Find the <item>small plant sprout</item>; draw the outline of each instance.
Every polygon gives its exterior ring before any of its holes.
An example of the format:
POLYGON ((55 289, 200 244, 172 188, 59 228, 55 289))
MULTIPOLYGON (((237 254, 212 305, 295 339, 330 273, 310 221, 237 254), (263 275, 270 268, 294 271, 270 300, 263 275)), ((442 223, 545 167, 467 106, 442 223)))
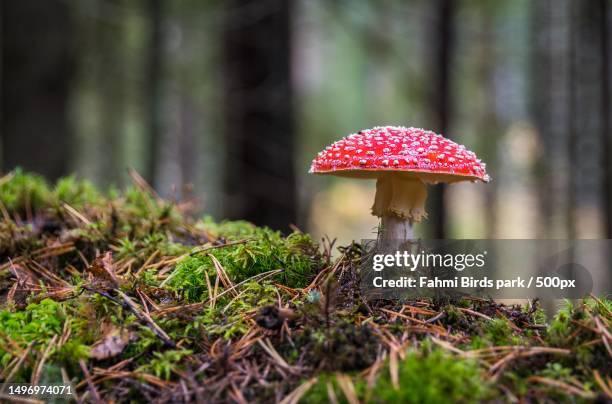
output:
POLYGON ((485 163, 481 162, 473 152, 458 144, 431 131, 413 128, 386 126, 361 131, 339 140, 320 152, 312 162, 310 173, 335 175, 352 178, 376 179, 376 194, 371 213, 381 219, 382 229, 379 233, 379 240, 384 241, 407 241, 413 238, 412 224, 427 217, 425 206, 427 195, 427 184, 452 183, 463 181, 477 181, 488 182, 490 178, 485 169, 485 163))

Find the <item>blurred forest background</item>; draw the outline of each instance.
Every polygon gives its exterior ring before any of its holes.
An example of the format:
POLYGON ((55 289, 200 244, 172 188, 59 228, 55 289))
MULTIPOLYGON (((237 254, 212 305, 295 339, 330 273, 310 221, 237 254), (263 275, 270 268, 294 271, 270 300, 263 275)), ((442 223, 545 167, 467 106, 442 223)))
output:
POLYGON ((202 212, 219 218, 242 218, 288 231, 289 222, 320 236, 338 237, 340 243, 372 235, 378 221, 368 213, 374 197, 374 182, 307 175, 310 161, 327 144, 359 129, 386 124, 431 128, 475 151, 486 163, 493 182, 436 187, 428 202, 430 218, 416 233, 430 237, 477 238, 612 238, 612 136, 610 126, 612 3, 607 0, 184 0, 5 0, 1 1, 1 93, 0 156, 2 173, 19 166, 53 178, 73 173, 103 186, 127 184, 129 166, 137 170, 164 196, 172 198, 199 198, 202 212))

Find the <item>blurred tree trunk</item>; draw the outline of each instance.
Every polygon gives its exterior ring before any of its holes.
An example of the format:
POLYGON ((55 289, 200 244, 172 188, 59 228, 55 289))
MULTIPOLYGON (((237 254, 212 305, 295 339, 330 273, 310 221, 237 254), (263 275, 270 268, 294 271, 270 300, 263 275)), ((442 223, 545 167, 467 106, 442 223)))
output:
POLYGON ((163 51, 164 38, 163 33, 164 0, 147 0, 147 7, 149 26, 148 57, 146 68, 147 85, 148 93, 146 98, 147 100, 146 111, 148 130, 147 142, 149 146, 148 153, 147 169, 144 175, 151 185, 156 186, 158 178, 158 162, 161 157, 160 148, 162 141, 163 131, 162 108, 162 85, 163 51))
MULTIPOLYGON (((550 119, 551 112, 550 103, 552 58, 550 44, 551 19, 549 13, 550 0, 535 0, 532 4, 531 36, 532 34, 531 61, 530 103, 530 107, 540 140, 546 150, 551 146, 550 119)), ((536 173, 537 186, 540 191, 538 195, 538 234, 539 238, 546 238, 550 235, 553 219, 553 211, 550 207, 552 198, 551 169, 550 160, 545 156, 540 156, 537 162, 536 173)))
POLYGON ((66 174, 70 159, 70 138, 67 112, 69 91, 74 69, 73 23, 68 2, 56 0, 7 0, 0 2, 2 21, 2 71, 1 75, 2 95, 2 170, 7 171, 17 166, 40 173, 52 180, 66 174))
POLYGON ((125 172, 123 154, 124 150, 122 141, 125 137, 124 128, 126 114, 125 107, 126 90, 125 73, 126 62, 124 36, 125 35, 123 13, 117 12, 112 19, 106 18, 106 13, 103 8, 113 7, 111 9, 121 10, 126 5, 120 0, 108 0, 97 3, 99 20, 94 35, 97 51, 94 56, 97 60, 96 83, 99 92, 100 124, 99 132, 96 140, 100 151, 104 157, 99 162, 99 178, 104 185, 113 184, 119 185, 125 172))
POLYGON ((609 0, 599 0, 599 25, 601 32, 601 75, 602 79, 601 86, 602 90, 601 111, 603 121, 602 124, 602 141, 603 165, 602 170, 603 174, 602 179, 603 201, 605 220, 605 237, 612 240, 612 133, 611 120, 610 116, 612 113, 610 101, 610 94, 612 90, 610 76, 612 72, 610 69, 610 31, 609 27, 610 21, 610 13, 609 0))
MULTIPOLYGON (((495 38, 494 31, 496 7, 484 3, 480 8, 482 25, 481 30, 479 64, 478 68, 484 94, 481 114, 478 126, 482 137, 481 142, 483 150, 483 156, 486 156, 486 163, 491 167, 499 167, 497 149, 500 138, 499 134, 501 129, 499 123, 495 103, 497 97, 495 85, 495 68, 499 62, 496 58, 495 51, 495 38)), ((485 186, 485 198, 486 238, 493 238, 497 237, 497 213, 499 208, 497 205, 498 181, 493 181, 485 186)))
POLYGON ((568 215, 570 194, 568 177, 571 170, 567 151, 569 147, 570 137, 570 128, 568 120, 570 105, 570 41, 569 22, 571 17, 569 12, 571 0, 537 0, 532 3, 533 9, 532 31, 533 41, 531 57, 532 76, 530 99, 533 118, 543 150, 538 161, 535 173, 539 191, 539 224, 538 236, 542 238, 554 237, 567 237, 569 233, 568 215))
POLYGON ((569 5, 569 28, 568 39, 569 69, 568 111, 566 123, 569 130, 568 148, 567 152, 569 163, 571 169, 567 171, 568 175, 568 194, 567 217, 568 238, 573 240, 576 236, 576 225, 575 218, 577 201, 577 183, 576 181, 579 162, 575 160, 578 155, 576 148, 577 144, 578 129, 576 116, 577 112, 576 96, 576 72, 576 45, 578 40, 577 35, 579 24, 575 19, 578 17, 578 7, 575 0, 570 0, 569 5))
POLYGON ((278 229, 284 229, 296 219, 296 197, 294 163, 294 131, 290 63, 290 0, 233 0, 227 2, 223 44, 224 48, 225 122, 226 157, 225 162, 225 208, 227 217, 245 219, 260 225, 266 225, 278 229))
MULTIPOLYGON (((446 136, 452 111, 451 82, 451 65, 453 61, 455 20, 455 9, 456 5, 453 0, 437 0, 432 2, 435 8, 435 18, 431 27, 432 31, 431 35, 434 52, 429 58, 431 62, 429 67, 432 77, 432 88, 430 98, 431 121, 433 126, 433 130, 446 136)), ((431 187, 429 198, 429 219, 432 238, 441 239, 446 238, 446 214, 444 196, 446 187, 442 184, 431 187)))
POLYGON ((604 217, 603 210, 609 210, 609 206, 603 206, 603 196, 606 191, 602 187, 605 172, 601 169, 605 158, 601 145, 602 133, 607 130, 606 121, 609 111, 603 109, 607 101, 606 74, 604 74, 605 61, 602 52, 605 30, 600 22, 602 7, 599 1, 587 1, 571 0, 570 47, 570 104, 568 118, 568 125, 570 129, 569 156, 572 167, 569 171, 570 179, 570 208, 568 213, 570 233, 570 238, 600 238, 604 230, 602 224, 604 217))

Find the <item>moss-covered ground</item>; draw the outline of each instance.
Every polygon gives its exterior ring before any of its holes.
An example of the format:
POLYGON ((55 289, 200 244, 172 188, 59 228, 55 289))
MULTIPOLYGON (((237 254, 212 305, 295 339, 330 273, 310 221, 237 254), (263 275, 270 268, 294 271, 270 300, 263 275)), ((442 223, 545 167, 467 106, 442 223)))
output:
POLYGON ((341 257, 332 260, 329 242, 317 243, 307 234, 297 231, 287 236, 243 222, 214 222, 207 218, 197 219, 190 213, 191 203, 162 201, 138 175, 133 173, 133 187, 101 193, 88 183, 68 177, 51 186, 36 176, 17 171, 0 178, 0 381, 16 383, 72 383, 79 402, 348 402, 397 403, 484 402, 609 402, 612 398, 612 301, 600 296, 570 303, 553 318, 546 319, 535 301, 521 308, 473 298, 444 305, 429 301, 366 301, 359 293, 360 245, 354 244, 340 249, 341 257))

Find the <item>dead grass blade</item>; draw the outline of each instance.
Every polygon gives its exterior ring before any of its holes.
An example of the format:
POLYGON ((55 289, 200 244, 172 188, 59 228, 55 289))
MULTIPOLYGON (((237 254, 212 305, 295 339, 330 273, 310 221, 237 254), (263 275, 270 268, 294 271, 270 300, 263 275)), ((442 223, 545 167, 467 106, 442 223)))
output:
POLYGON ((606 394, 609 399, 612 399, 612 381, 608 376, 607 381, 607 382, 603 380, 603 379, 598 371, 599 370, 594 370, 593 373, 594 378, 597 383, 605 394, 606 394))
POLYGON ((589 392, 569 384, 556 380, 544 377, 538 376, 532 376, 526 379, 533 383, 539 383, 544 384, 562 389, 567 393, 573 395, 577 395, 583 398, 588 399, 592 399, 596 396, 591 392, 589 392))
POLYGON ((243 244, 247 243, 253 240, 253 238, 245 238, 247 239, 243 239, 229 242, 223 244, 213 245, 202 247, 193 251, 185 255, 195 255, 212 250, 217 249, 243 244))
POLYGON ((492 318, 482 313, 466 308, 457 307, 457 311, 458 310, 471 315, 474 316, 482 318, 491 322, 492 318))
POLYGON ((601 308, 605 309, 609 317, 608 318, 612 317, 612 313, 607 307, 598 297, 591 293, 590 296, 593 299, 598 303, 601 308))
POLYGON ((392 385, 395 390, 399 390, 400 387, 399 382, 399 367, 397 349, 391 349, 389 356, 389 369, 392 385))
POLYGON ((568 349, 541 347, 527 347, 517 346, 514 350, 492 365, 489 369, 489 374, 493 376, 494 379, 497 378, 504 368, 512 361, 519 358, 542 354, 554 354, 567 355, 572 352, 568 349))
POLYGON ((603 325, 601 320, 598 316, 594 316, 593 319, 597 327, 597 333, 602 335, 601 336, 602 341, 610 357, 612 357, 612 349, 611 345, 612 341, 612 335, 608 329, 603 325))
POLYGON ((366 370, 365 377, 367 385, 365 396, 365 402, 369 402, 371 392, 375 385, 377 375, 379 371, 382 367, 384 363, 385 357, 384 352, 382 355, 378 355, 374 364, 370 368, 366 370))
POLYGON ((159 195, 143 177, 133 168, 129 166, 128 170, 128 174, 135 186, 144 192, 154 197, 156 201, 160 201, 161 199, 159 195))
POLYGON ((337 374, 336 377, 337 382, 340 388, 343 392, 349 404, 358 404, 360 403, 357 397, 355 387, 350 377, 344 374, 337 374))
POLYGON ((271 343, 267 337, 263 342, 260 338, 257 342, 264 350, 276 363, 278 365, 289 370, 293 367, 289 365, 276 350, 271 343))
POLYGON ((448 342, 446 341, 441 340, 433 336, 429 337, 432 341, 434 343, 445 349, 450 351, 463 357, 465 357, 469 356, 469 354, 462 350, 458 348, 457 348, 448 342))
POLYGON ((6 384, 10 383, 12 379, 15 375, 18 372, 30 351, 34 343, 32 340, 28 345, 21 355, 17 358, 19 358, 17 362, 10 371, 10 372, 6 378, 0 377, 4 382, 1 389, 0 388, 0 393, 4 391, 6 384))
POLYGON ((339 404, 339 402, 332 384, 329 382, 326 383, 326 388, 329 401, 333 404, 339 404))
POLYGON ((317 381, 319 379, 316 377, 310 379, 303 383, 295 389, 284 398, 281 400, 279 404, 297 404, 299 401, 317 381))
POLYGON ((83 214, 71 206, 67 203, 63 202, 62 206, 71 216, 81 222, 87 226, 91 226, 91 221, 83 214))
POLYGON ((82 370, 86 380, 85 380, 92 395, 94 400, 94 402, 99 403, 101 404, 102 402, 101 398, 92 380, 91 374, 89 372, 87 368, 87 365, 84 360, 80 359, 79 364, 82 370))
POLYGON ((58 336, 54 335, 52 339, 50 340, 42 354, 41 358, 38 363, 32 376, 31 380, 31 384, 38 385, 44 364, 49 357, 56 343, 58 336))
POLYGON ((234 290, 234 286, 222 265, 215 256, 211 254, 206 254, 212 261, 214 266, 217 273, 217 278, 219 278, 225 289, 230 291, 236 296, 236 291, 234 290))
POLYGON ((177 346, 175 344, 164 330, 159 327, 148 314, 141 310, 135 302, 124 293, 116 288, 117 295, 118 294, 126 304, 129 309, 142 321, 146 323, 149 327, 167 346, 173 347, 177 346))

